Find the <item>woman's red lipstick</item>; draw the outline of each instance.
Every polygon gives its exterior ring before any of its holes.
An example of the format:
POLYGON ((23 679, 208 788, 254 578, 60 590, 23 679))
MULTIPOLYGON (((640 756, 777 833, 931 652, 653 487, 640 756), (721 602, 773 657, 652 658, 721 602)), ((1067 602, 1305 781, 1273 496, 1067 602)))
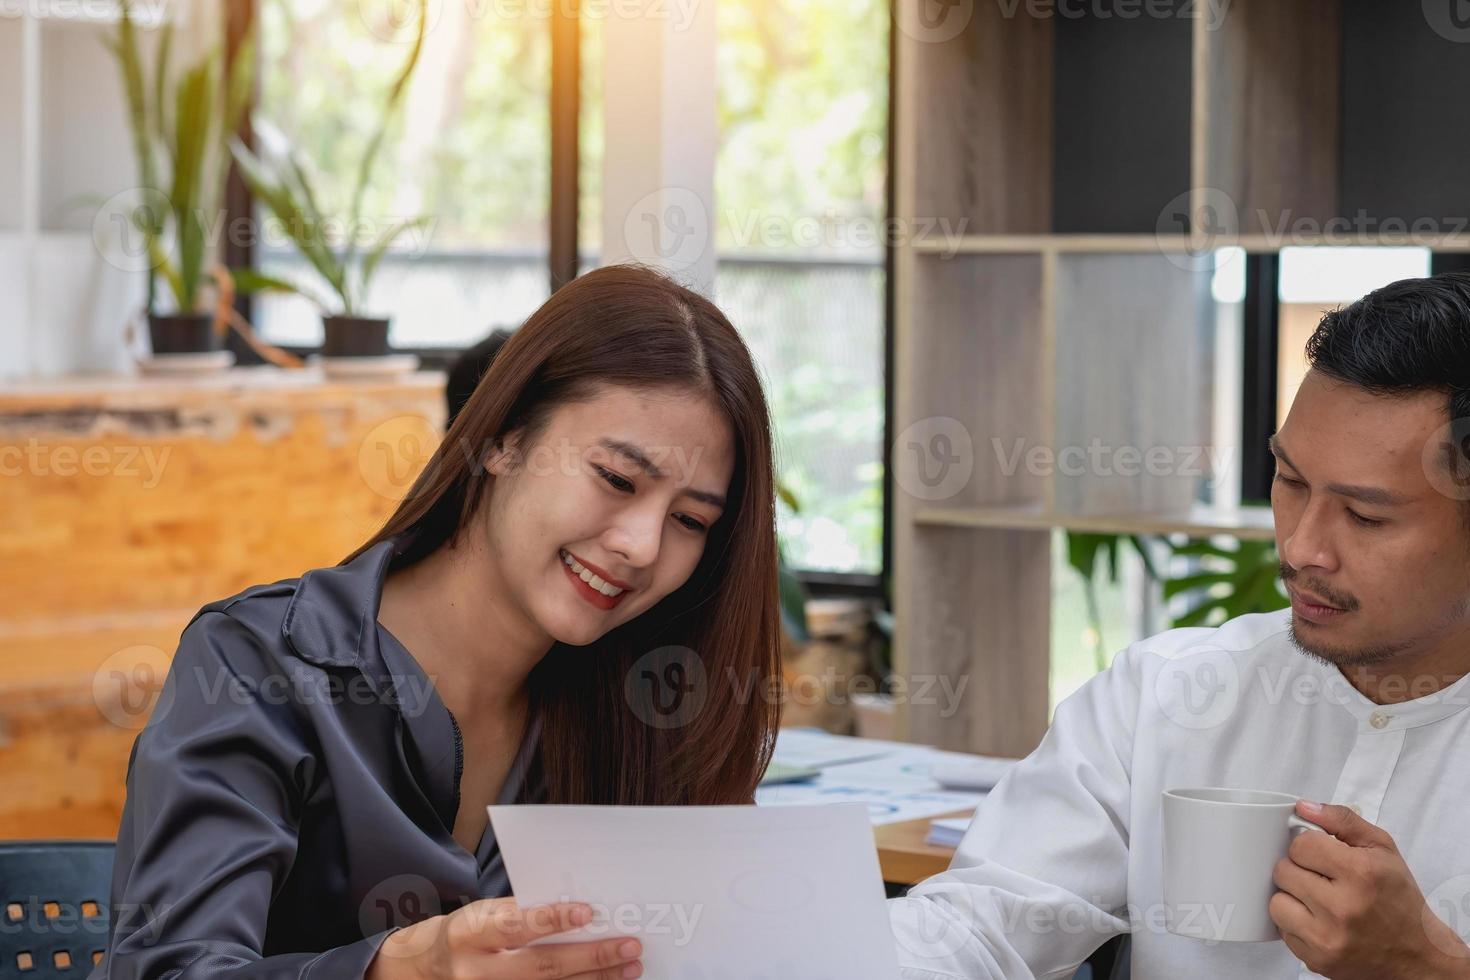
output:
POLYGON ((603 610, 610 610, 616 607, 631 590, 627 585, 603 574, 601 570, 562 548, 559 556, 564 572, 580 596, 588 602, 603 610), (618 595, 609 596, 594 588, 582 578, 580 573, 567 562, 569 557, 592 574, 602 579, 612 586, 623 589, 618 595))

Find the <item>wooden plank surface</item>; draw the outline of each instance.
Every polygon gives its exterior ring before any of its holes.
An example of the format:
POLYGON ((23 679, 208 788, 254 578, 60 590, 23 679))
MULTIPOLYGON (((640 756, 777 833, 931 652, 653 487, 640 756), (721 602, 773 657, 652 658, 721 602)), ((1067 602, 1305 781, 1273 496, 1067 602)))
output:
MULTIPOLYGON (((878 847, 880 868, 884 881, 892 884, 913 885, 927 878, 946 870, 955 853, 955 849, 936 846, 924 843, 932 820, 941 818, 927 818, 875 827, 875 839, 878 847)), ((970 817, 970 811, 957 811, 940 817, 970 817)))
POLYGON ((1045 474, 1010 462, 1018 445, 1022 453, 1051 443, 1051 334, 1046 296, 1049 259, 1035 255, 996 254, 945 259, 925 254, 914 261, 914 305, 900 335, 894 427, 894 597, 896 621, 895 665, 913 689, 948 690, 955 696, 900 701, 899 730, 911 741, 982 754, 1021 757, 1033 749, 1046 729, 1049 708, 1050 536, 1039 533, 919 527, 913 518, 921 508, 1044 505, 1049 482, 1045 474))
POLYGON ((383 523, 438 443, 445 415, 442 375, 425 373, 359 383, 327 381, 315 372, 246 369, 200 379, 68 378, 0 386, 0 653, 0 838, 113 837, 124 799, 126 762, 185 625, 200 606, 259 584, 338 562, 383 523))
POLYGON ((928 0, 899 0, 900 139, 913 139, 913 153, 900 156, 900 165, 913 168, 912 196, 901 195, 899 206, 912 199, 914 210, 901 212, 905 217, 948 221, 959 234, 1049 233, 1052 225, 1053 93, 1053 17, 1009 16, 1001 4, 976 3, 957 34, 944 23, 931 30, 909 12, 920 10, 928 0))
MULTIPOLYGON (((1223 192, 1235 208, 1240 232, 1250 235, 1276 232, 1283 222, 1325 222, 1338 210, 1341 99, 1341 0, 1233 0, 1221 24, 1210 27, 1202 17, 1195 24, 1196 91, 1193 150, 1197 204, 1210 203, 1206 189, 1223 192)), ((1192 209, 1197 221, 1205 216, 1200 205, 1192 209)), ((1197 233, 1218 234, 1216 230, 1196 228, 1197 233)))
MULTIPOLYGON (((400 382, 348 385, 280 379, 289 372, 244 373, 244 379, 193 384, 99 382, 94 389, 74 382, 0 388, 0 512, 7 516, 0 538, 0 638, 34 634, 53 622, 59 635, 70 631, 69 621, 180 611, 319 565, 335 563, 382 523, 437 440, 444 416, 441 375, 412 376, 400 382)), ((0 647, 0 684, 8 679, 4 650, 0 647)))

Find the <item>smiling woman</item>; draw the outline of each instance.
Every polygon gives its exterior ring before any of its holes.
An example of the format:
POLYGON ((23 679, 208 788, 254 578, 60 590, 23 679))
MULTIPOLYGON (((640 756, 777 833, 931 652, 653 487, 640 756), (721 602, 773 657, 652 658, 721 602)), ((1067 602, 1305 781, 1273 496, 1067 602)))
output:
POLYGON ((585 924, 585 905, 518 910, 485 808, 492 803, 749 804, 774 743, 778 702, 761 695, 780 677, 775 522, 768 412, 755 368, 735 329, 708 300, 646 268, 626 266, 598 269, 561 288, 506 343, 386 526, 342 563, 208 604, 186 628, 151 720, 134 745, 116 860, 109 950, 95 977, 257 975, 392 978, 639 976, 638 942, 613 940, 528 947, 530 940, 585 924))
POLYGON ((534 659, 528 691, 544 724, 541 738, 547 778, 555 802, 639 804, 749 802, 762 772, 777 718, 760 697, 696 717, 685 730, 670 732, 649 726, 617 693, 638 657, 672 645, 694 651, 706 676, 765 682, 779 673, 773 488, 768 414, 757 375, 742 340, 713 303, 648 269, 617 265, 589 273, 560 290, 508 340, 396 513, 358 554, 389 538, 409 538, 402 559, 407 566, 426 559, 432 579, 474 584, 457 591, 504 625, 534 659), (625 587, 610 605, 592 577, 625 587), (569 574, 568 557, 593 575, 569 574))

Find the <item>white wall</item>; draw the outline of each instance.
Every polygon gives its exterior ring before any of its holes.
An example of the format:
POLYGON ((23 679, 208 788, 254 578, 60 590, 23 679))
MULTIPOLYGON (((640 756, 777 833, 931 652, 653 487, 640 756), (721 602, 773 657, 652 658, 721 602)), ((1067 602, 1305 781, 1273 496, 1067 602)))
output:
MULTIPOLYGON (((125 252, 119 226, 107 216, 121 192, 135 192, 138 179, 118 67, 102 40, 116 29, 114 24, 0 18, 0 380, 83 372, 131 370, 134 354, 147 348, 142 336, 127 340, 127 327, 141 309, 147 293, 145 263, 125 252), (33 139, 26 122, 29 106, 37 113, 39 135, 33 139), (32 165, 37 175, 31 182, 25 179, 32 165), (30 31, 39 43, 24 43, 30 31)), ((184 14, 176 29, 173 58, 176 66, 197 58, 218 36, 218 12, 213 3, 176 3, 171 9, 184 14)), ((142 37, 143 54, 151 69, 157 34, 147 30, 142 37)))

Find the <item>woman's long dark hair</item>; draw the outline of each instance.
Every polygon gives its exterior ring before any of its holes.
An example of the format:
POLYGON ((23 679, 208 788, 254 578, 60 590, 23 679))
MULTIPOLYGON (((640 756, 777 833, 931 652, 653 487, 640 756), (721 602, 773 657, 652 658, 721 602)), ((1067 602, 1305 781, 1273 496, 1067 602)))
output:
POLYGON ((600 385, 680 389, 707 396, 723 413, 733 430, 736 458, 724 513, 709 531, 702 559, 686 584, 648 611, 583 648, 555 643, 529 678, 532 708, 541 718, 540 758, 549 803, 690 804, 748 803, 769 760, 779 719, 780 654, 772 452, 768 409, 750 354, 735 329, 711 302, 647 267, 622 265, 597 269, 562 287, 508 339, 398 509, 372 538, 344 561, 391 537, 409 535, 403 561, 412 562, 457 539, 493 481, 481 464, 487 450, 520 429, 523 447, 532 444, 557 406, 593 396, 600 385), (625 695, 629 673, 642 656, 673 647, 687 660, 673 677, 701 684, 675 726, 649 722, 637 699, 625 695))

